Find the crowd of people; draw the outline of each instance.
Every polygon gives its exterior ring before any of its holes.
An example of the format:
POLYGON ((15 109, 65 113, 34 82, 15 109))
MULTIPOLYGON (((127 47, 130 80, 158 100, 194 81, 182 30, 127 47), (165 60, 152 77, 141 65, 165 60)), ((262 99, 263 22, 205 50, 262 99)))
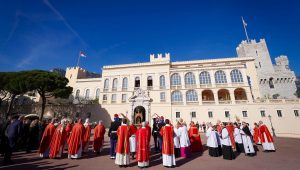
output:
MULTIPOLYGON (((152 130, 147 120, 139 125, 134 124, 123 114, 115 114, 108 131, 108 135, 110 140, 110 158, 114 160, 116 165, 123 167, 127 167, 130 163, 130 159, 136 159, 139 168, 144 168, 149 167, 151 150, 150 143, 151 136, 153 136, 154 142, 154 151, 160 154, 162 161, 164 167, 176 167, 176 157, 188 158, 195 152, 203 152, 204 150, 201 139, 200 131, 204 132, 207 139, 207 146, 209 155, 213 157, 218 157, 223 155, 223 159, 230 160, 235 159, 235 151, 238 153, 244 153, 248 156, 255 156, 257 151, 256 145, 261 144, 265 152, 275 151, 274 142, 273 138, 268 129, 261 121, 252 128, 246 122, 238 123, 224 122, 218 121, 214 126, 210 122, 201 124, 201 129, 198 123, 190 122, 189 127, 183 119, 179 119, 174 126, 169 120, 162 117, 153 118, 152 130)), ((32 121, 29 126, 29 133, 24 129, 24 125, 29 123, 19 116, 13 116, 11 120, 2 126, 1 135, 1 148, 5 149, 0 151, 4 158, 4 164, 10 164, 12 151, 16 150, 19 147, 24 147, 26 152, 29 152, 37 147, 40 158, 62 158, 66 148, 69 159, 78 159, 88 152, 92 129, 94 129, 94 133, 92 141, 92 149, 96 154, 101 154, 104 142, 105 128, 101 119, 94 127, 87 118, 84 123, 79 119, 73 123, 70 119, 62 118, 59 123, 55 118, 47 122, 41 123, 37 120, 32 121), (39 145, 33 142, 34 138, 39 145), (23 140, 25 135, 27 140, 23 140)))

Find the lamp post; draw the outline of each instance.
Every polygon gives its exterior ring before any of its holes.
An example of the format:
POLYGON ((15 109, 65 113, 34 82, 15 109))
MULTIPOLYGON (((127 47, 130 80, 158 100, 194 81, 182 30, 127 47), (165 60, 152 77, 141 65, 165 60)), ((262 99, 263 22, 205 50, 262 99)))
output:
POLYGON ((272 133, 274 137, 276 137, 275 130, 272 123, 271 118, 272 118, 271 115, 268 115, 268 117, 270 121, 272 133))

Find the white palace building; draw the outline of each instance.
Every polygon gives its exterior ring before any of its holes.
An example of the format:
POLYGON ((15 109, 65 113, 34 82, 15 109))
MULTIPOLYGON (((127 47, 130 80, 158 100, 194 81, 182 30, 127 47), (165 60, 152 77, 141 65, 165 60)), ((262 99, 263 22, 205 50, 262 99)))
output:
MULTIPOLYGON (((276 135, 287 137, 300 137, 300 120, 299 116, 300 104, 299 100, 296 96, 295 74, 289 67, 288 57, 283 55, 275 58, 275 64, 273 64, 265 41, 266 40, 262 39, 258 42, 254 40, 241 42, 236 49, 237 53, 237 57, 227 58, 172 62, 171 57, 169 53, 156 55, 150 54, 150 62, 103 66, 101 78, 89 78, 88 71, 78 67, 71 67, 66 69, 66 76, 69 80, 69 85, 73 87, 73 95, 75 99, 99 100, 99 108, 91 113, 100 116, 108 113, 110 119, 116 113, 124 113, 136 123, 146 120, 152 122, 152 118, 158 115, 170 119, 174 124, 177 119, 182 118, 187 122, 192 120, 199 123, 208 122, 216 123, 217 120, 226 121, 235 121, 237 120, 249 122, 252 127, 254 122, 261 120, 271 128, 273 125, 276 135)), ((107 125, 111 120, 105 119, 107 125)))

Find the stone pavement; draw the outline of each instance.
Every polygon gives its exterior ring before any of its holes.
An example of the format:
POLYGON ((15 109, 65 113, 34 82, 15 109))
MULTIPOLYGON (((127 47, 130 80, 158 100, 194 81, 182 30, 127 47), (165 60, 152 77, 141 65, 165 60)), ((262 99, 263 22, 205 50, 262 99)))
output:
MULTIPOLYGON (((243 154, 237 156, 237 157, 234 161, 223 160, 222 157, 216 158, 209 157, 207 149, 201 154, 193 153, 191 158, 185 159, 180 158, 176 160, 177 167, 174 169, 190 170, 197 169, 201 170, 210 169, 210 170, 217 169, 231 169, 229 170, 249 169, 253 170, 255 169, 290 170, 300 170, 300 155, 299 157, 300 149, 300 139, 286 138, 275 138, 275 146, 277 150, 276 152, 267 153, 263 152, 261 146, 257 146, 259 150, 256 157, 248 157, 243 154)), ((23 152, 18 152, 13 154, 13 160, 15 164, 7 166, 0 165, 0 170, 8 169, 9 170, 28 170, 41 169, 58 170, 63 169, 86 170, 96 170, 101 169, 105 170, 122 169, 139 169, 135 160, 131 161, 130 167, 126 168, 120 168, 114 164, 114 160, 109 159, 109 140, 106 136, 105 141, 104 152, 99 156, 92 152, 88 153, 78 160, 73 160, 67 159, 67 154, 65 150, 64 159, 41 159, 36 152, 34 152, 27 154, 23 152)), ((159 154, 152 153, 151 156, 150 167, 147 169, 153 169, 157 170, 166 168, 162 166, 162 161, 159 154)), ((205 145, 206 139, 202 134, 202 141, 205 145)), ((4 158, 0 158, 1 163, 4 158)))

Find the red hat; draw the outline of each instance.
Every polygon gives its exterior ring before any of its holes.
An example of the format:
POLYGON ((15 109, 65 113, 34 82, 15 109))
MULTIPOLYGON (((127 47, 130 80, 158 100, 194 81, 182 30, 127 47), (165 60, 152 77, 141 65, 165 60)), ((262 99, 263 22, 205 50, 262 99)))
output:
POLYGON ((159 118, 164 119, 164 117, 162 116, 159 118))
POLYGON ((114 118, 118 118, 119 117, 118 114, 114 114, 114 118))

